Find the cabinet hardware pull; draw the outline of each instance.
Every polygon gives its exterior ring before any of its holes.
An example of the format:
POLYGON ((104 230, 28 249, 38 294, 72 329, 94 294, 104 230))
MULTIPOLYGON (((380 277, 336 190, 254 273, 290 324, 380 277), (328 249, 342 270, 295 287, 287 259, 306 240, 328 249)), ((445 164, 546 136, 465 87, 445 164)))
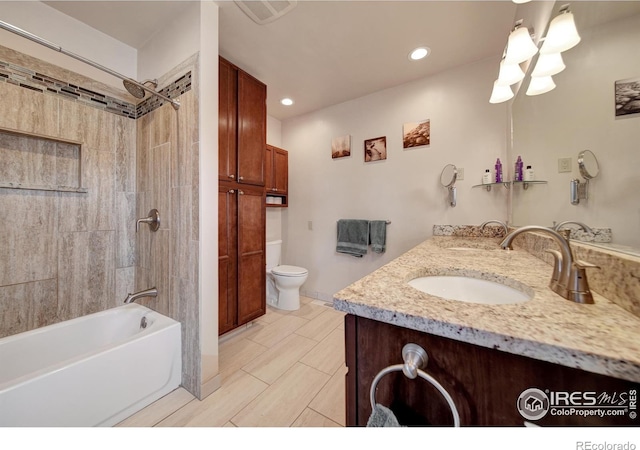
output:
POLYGON ((241 181, 244 179, 243 176, 239 176, 238 179, 241 181))
POLYGON ((235 175, 234 174, 230 174, 228 177, 228 178, 233 179, 235 178, 235 175))
POLYGON ((230 194, 234 194, 235 192, 236 191, 232 189, 227 192, 230 194))
POLYGON ((244 195, 244 192, 241 190, 239 190, 238 193, 240 195, 244 195))

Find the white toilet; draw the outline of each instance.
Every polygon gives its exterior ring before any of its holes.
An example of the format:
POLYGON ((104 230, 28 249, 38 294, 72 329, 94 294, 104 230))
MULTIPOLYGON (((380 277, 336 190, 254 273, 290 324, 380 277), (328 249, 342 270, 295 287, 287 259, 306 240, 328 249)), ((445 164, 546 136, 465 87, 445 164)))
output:
POLYGON ((297 310, 300 306, 300 298, 299 289, 306 280, 308 276, 308 270, 300 267, 287 265, 280 265, 282 240, 266 242, 266 259, 267 303, 276 308, 284 310, 297 310))

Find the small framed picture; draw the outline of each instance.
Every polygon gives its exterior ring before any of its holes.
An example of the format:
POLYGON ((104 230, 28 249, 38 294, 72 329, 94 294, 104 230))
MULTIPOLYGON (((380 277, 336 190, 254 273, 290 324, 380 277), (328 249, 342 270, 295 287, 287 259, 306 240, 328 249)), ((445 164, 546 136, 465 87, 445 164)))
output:
POLYGON ((378 161, 387 159, 386 136, 385 137, 381 137, 370 139, 364 141, 364 158, 365 162, 378 161))
POLYGON ((419 122, 404 123, 403 128, 403 148, 405 149, 414 147, 430 145, 430 119, 419 122))
POLYGON ((634 114, 640 114, 640 77, 632 79, 620 80, 615 82, 615 115, 618 116, 634 114))
POLYGON ((345 157, 350 156, 351 150, 351 135, 344 135, 346 136, 337 137, 332 139, 331 148, 331 153, 333 159, 345 157))

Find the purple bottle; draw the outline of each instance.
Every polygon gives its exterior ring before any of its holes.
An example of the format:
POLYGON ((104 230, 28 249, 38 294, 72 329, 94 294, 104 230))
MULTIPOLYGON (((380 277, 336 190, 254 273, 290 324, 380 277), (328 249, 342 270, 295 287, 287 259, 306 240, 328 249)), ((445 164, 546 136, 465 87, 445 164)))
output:
POLYGON ((514 181, 523 181, 523 163, 521 157, 519 155, 515 164, 514 181))
POLYGON ((495 165, 495 183, 499 183, 503 182, 502 175, 502 165, 499 158, 498 158, 495 165))

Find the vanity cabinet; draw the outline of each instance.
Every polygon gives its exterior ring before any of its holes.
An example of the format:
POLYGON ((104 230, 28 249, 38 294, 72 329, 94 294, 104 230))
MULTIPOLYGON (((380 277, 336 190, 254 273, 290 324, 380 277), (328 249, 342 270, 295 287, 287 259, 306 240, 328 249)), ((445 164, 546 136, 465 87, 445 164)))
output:
POLYGON ((259 186, 265 186, 265 168, 264 149, 266 145, 266 99, 267 87, 263 83, 226 60, 220 57, 219 62, 219 180, 259 186))
POLYGON ((228 183, 220 183, 219 188, 218 211, 219 241, 219 334, 223 334, 263 315, 266 311, 266 249, 265 238, 266 216, 264 205, 265 197, 263 188, 246 187, 228 183))
MULTIPOLYGON (((525 420, 517 410, 516 403, 521 393, 530 388, 537 388, 547 392, 594 392, 598 394, 605 392, 612 396, 611 403, 621 402, 621 395, 625 397, 629 406, 629 393, 639 389, 639 384, 488 348, 478 346, 348 314, 345 318, 346 359, 348 369, 346 380, 346 420, 348 426, 365 426, 371 413, 370 388, 374 377, 383 369, 391 365, 402 363, 402 347, 408 343, 415 343, 426 349, 428 361, 425 371, 436 379, 451 395, 460 415, 461 426, 523 426, 525 420)), ((375 401, 393 410, 401 425, 434 426, 452 426, 453 419, 447 402, 433 386, 421 378, 409 379, 400 372, 391 372, 379 381, 375 401)), ((624 415, 600 417, 596 416, 556 415, 549 413, 540 420, 530 422, 542 426, 615 426, 638 425, 640 419, 630 419, 628 412, 624 415)))
POLYGON ((288 153, 286 150, 267 144, 265 154, 265 171, 266 175, 265 179, 266 193, 269 197, 273 196, 282 198, 282 204, 266 204, 269 206, 287 207, 288 181, 288 153))

